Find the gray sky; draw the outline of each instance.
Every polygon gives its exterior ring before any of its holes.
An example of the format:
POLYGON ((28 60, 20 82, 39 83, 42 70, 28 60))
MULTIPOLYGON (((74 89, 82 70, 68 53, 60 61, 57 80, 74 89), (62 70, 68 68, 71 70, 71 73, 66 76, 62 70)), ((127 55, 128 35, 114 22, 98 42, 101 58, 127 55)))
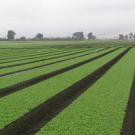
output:
POLYGON ((47 36, 71 36, 74 31, 84 31, 84 33, 92 32, 96 33, 99 37, 110 36, 114 36, 115 34, 122 33, 131 32, 129 31, 135 32, 135 0, 0 0, 0 36, 6 36, 7 30, 12 29, 16 31, 18 37, 22 36, 33 37, 36 33, 40 32, 47 36))

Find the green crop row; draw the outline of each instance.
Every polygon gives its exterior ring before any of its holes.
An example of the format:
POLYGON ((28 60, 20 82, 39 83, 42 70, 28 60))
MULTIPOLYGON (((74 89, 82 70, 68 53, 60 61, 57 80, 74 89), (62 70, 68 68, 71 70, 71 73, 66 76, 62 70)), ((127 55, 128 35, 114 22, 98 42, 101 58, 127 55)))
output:
MULTIPOLYGON (((12 58, 14 59, 17 58, 21 57, 19 58, 23 57, 32 56, 37 54, 37 55, 42 53, 50 51, 52 52, 55 51, 53 52, 58 51, 62 51, 69 50, 71 49, 65 48, 42 48, 38 49, 33 49, 35 50, 31 49, 25 49, 27 50, 21 49, 0 49, 0 51, 1 55, 0 53, 1 58, 8 58, 6 59, 10 58, 8 59, 12 58)), ((72 49, 72 50, 76 50, 80 48, 76 48, 72 49)))
POLYGON ((90 88, 76 100, 60 114, 44 127, 37 135, 91 135, 120 135, 120 131, 122 126, 123 119, 125 114, 126 104, 127 104, 131 86, 134 73, 134 69, 135 65, 134 63, 135 53, 135 49, 133 49, 123 58, 122 58, 120 62, 119 62, 99 80, 90 88))
POLYGON ((90 51, 82 52, 76 52, 66 53, 62 55, 58 55, 49 57, 49 56, 44 59, 49 59, 47 60, 41 61, 33 63, 26 64, 25 66, 20 65, 20 66, 11 67, 2 69, 0 70, 0 74, 12 72, 21 70, 34 67, 37 66, 38 66, 54 62, 56 61, 65 59, 70 58, 77 56, 84 55, 82 54, 87 54, 91 52, 91 53, 97 51, 95 50, 88 50, 90 51), (66 54, 68 56, 63 56, 66 54), (58 58, 55 58, 56 57, 58 58))
MULTIPOLYGON (((0 49, 0 56, 4 58, 10 57, 9 58, 11 57, 18 56, 23 56, 29 54, 37 53, 41 51, 41 50, 48 51, 49 49, 45 48, 47 49, 33 49, 35 50, 31 49, 0 49)), ((52 51, 53 49, 54 48, 51 49, 52 51)))
MULTIPOLYGON (((40 56, 49 55, 49 52, 51 54, 52 53, 56 53, 65 51, 66 52, 71 51, 68 49, 47 49, 49 50, 45 49, 47 50, 43 49, 41 50, 40 50, 36 52, 35 51, 31 53, 27 52, 27 54, 16 56, 15 54, 14 57, 9 56, 4 58, 6 59, 2 58, 1 57, 0 62, 4 62, 9 61, 9 62, 14 60, 18 60, 21 59, 19 60, 26 58, 24 59, 28 58, 28 59, 36 56, 40 56)), ((80 50, 78 49, 72 49, 73 51, 76 50, 80 50)), ((18 55, 20 52, 21 51, 18 51, 18 55)))
MULTIPOLYGON (((32 78, 36 77, 40 75, 46 74, 50 72, 55 71, 57 70, 71 65, 85 60, 96 56, 104 53, 105 52, 107 51, 105 49, 104 51, 96 53, 89 54, 89 55, 73 59, 59 63, 49 66, 43 67, 36 69, 31 70, 27 72, 24 72, 22 73, 9 76, 0 78, 0 82, 1 82, 0 88, 2 88, 18 83, 32 78)), ((71 56, 66 57, 69 58, 73 56, 71 56)), ((110 50, 112 50, 111 48, 110 50)))
POLYGON ((50 52, 54 52, 52 51, 56 52, 54 51, 60 51, 58 50, 54 49, 56 50, 52 49, 41 49, 43 50, 31 51, 33 52, 29 51, 25 52, 26 53, 21 54, 22 51, 21 50, 17 50, 15 54, 14 52, 13 56, 11 55, 5 54, 9 52, 9 50, 5 50, 7 51, 3 50, 3 52, 6 56, 7 57, 1 57, 0 62, 8 61, 12 60, 16 60, 24 58, 27 58, 28 56, 28 58, 33 56, 40 55, 50 52), (4 59, 5 58, 5 61, 4 59))
POLYGON ((55 51, 48 53, 50 54, 46 53, 48 54, 45 53, 41 55, 36 55, 32 57, 28 57, 15 60, 5 61, 7 63, 4 63, 0 62, 0 67, 5 66, 17 64, 23 64, 24 62, 24 64, 28 62, 32 62, 40 60, 45 61, 44 59, 51 58, 58 56, 63 56, 63 55, 77 52, 83 51, 87 51, 88 49, 83 50, 79 49, 80 50, 74 50, 68 51, 70 50, 62 51, 57 51, 53 52, 55 51))
POLYGON ((80 47, 80 48, 91 47, 111 47, 122 46, 122 47, 134 44, 134 42, 111 41, 112 42, 104 41, 98 41, 90 42, 92 41, 84 42, 77 42, 71 41, 71 42, 19 42, 0 42, 0 48, 7 48, 5 49, 0 49, 0 56, 3 57, 1 56, 7 57, 7 56, 11 57, 15 58, 13 57, 24 55, 36 53, 44 51, 51 50, 62 50, 67 49, 71 50, 72 49, 76 49, 80 47), (21 49, 16 49, 16 47, 19 48, 21 49), (37 47, 36 48, 36 49, 33 48, 37 47), (41 47, 40 44, 40 43, 41 43, 41 47))
MULTIPOLYGON (((10 95, 0 99, 0 107, 1 105, 0 114, 1 118, 0 123, 0 128, 2 128, 13 121, 17 119, 18 117, 23 116, 24 113, 28 112, 33 108, 37 106, 41 103, 53 96, 57 93, 68 87, 77 81, 81 79, 87 75, 87 74, 91 73, 96 70, 96 69, 112 59, 117 55, 125 49, 120 49, 97 60, 70 71, 64 73, 52 78, 35 85, 32 86, 23 90, 10 95)), ((16 80, 17 82, 18 78, 18 76, 16 80)), ((55 64, 55 66, 54 69, 56 66, 55 64)))

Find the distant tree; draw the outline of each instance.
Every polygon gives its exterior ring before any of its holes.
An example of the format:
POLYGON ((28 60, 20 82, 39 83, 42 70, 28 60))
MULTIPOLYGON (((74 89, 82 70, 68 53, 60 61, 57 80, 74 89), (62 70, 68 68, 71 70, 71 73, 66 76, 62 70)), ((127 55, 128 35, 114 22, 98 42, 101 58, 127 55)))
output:
POLYGON ((25 41, 26 40, 26 36, 25 38, 24 36, 20 38, 20 40, 25 41))
POLYGON ((134 33, 133 38, 135 41, 135 35, 134 33))
POLYGON ((125 37, 125 40, 128 40, 128 35, 125 35, 124 39, 125 37))
POLYGON ((8 40, 14 40, 14 38, 16 34, 14 31, 10 30, 9 29, 7 36, 8 40))
POLYGON ((93 33, 91 32, 92 33, 88 33, 88 40, 92 40, 93 38, 93 33))
POLYGON ((91 39, 96 40, 96 36, 92 36, 94 37, 91 39))
POLYGON ((88 33, 88 40, 95 40, 96 39, 96 35, 95 37, 92 32, 90 33, 88 33))
POLYGON ((119 40, 124 40, 124 35, 123 34, 119 34, 119 40))
POLYGON ((133 32, 129 33, 129 37, 131 41, 133 38, 133 33, 131 33, 133 32))
POLYGON ((73 34, 72 39, 79 40, 84 40, 85 38, 83 32, 76 32, 74 33, 73 34))
POLYGON ((38 40, 43 40, 43 35, 44 34, 38 33, 35 38, 38 40))

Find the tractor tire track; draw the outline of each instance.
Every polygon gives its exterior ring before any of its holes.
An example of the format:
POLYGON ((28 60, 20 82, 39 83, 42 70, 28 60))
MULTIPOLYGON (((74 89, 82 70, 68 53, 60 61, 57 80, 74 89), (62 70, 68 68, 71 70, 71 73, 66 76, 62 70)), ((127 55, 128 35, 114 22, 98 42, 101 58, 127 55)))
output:
MULTIPOLYGON (((56 64, 61 62, 65 62, 65 61, 77 58, 89 55, 95 52, 90 52, 85 54, 84 54, 77 56, 76 56, 69 58, 61 60, 60 60, 53 62, 45 64, 44 64, 37 66, 24 69, 11 72, 3 74, 0 74, 0 78, 3 77, 4 77, 14 74, 20 73, 31 70, 38 68, 39 68, 51 65, 56 64)), ((100 52, 104 50, 105 50, 109 49, 107 48, 99 50, 96 52, 100 52)))
POLYGON ((129 48, 127 49, 118 55, 110 61, 105 64, 92 73, 88 75, 84 78, 65 89, 61 92, 57 94, 51 98, 44 102, 27 113, 23 116, 19 118, 15 121, 10 124, 4 128, 0 130, 0 135, 33 135, 37 132, 44 126, 52 119, 61 112, 67 107, 76 99, 83 93, 92 85, 99 79, 109 70, 124 56, 128 53, 131 48, 129 48))
POLYGON ((86 60, 75 64, 69 66, 61 69, 59 69, 55 71, 42 75, 36 77, 22 82, 9 86, 5 88, 0 89, 0 98, 1 98, 8 95, 21 90, 23 89, 31 86, 46 80, 55 76, 59 75, 63 73, 74 69, 83 65, 91 62, 107 55, 119 49, 120 48, 116 48, 112 50, 104 53, 92 58, 86 60))
POLYGON ((130 94, 128 103, 125 116, 123 123, 122 130, 121 131, 121 135, 135 135, 135 75, 134 73, 134 77, 131 89, 131 93, 130 94))

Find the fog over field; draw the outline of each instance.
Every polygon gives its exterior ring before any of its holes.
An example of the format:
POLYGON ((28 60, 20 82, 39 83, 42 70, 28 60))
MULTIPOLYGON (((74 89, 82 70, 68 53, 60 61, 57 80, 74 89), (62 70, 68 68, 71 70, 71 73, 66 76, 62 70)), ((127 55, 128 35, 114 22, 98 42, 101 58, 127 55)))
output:
POLYGON ((135 0, 0 0, 0 36, 6 36, 7 30, 12 29, 16 31, 18 37, 23 36, 31 37, 35 35, 35 33, 39 32, 44 33, 44 35, 49 37, 54 36, 71 36, 72 33, 76 31, 82 31, 85 33, 91 32, 96 33, 98 37, 102 37, 106 36, 111 37, 117 36, 120 32, 121 33, 135 32, 135 0))

